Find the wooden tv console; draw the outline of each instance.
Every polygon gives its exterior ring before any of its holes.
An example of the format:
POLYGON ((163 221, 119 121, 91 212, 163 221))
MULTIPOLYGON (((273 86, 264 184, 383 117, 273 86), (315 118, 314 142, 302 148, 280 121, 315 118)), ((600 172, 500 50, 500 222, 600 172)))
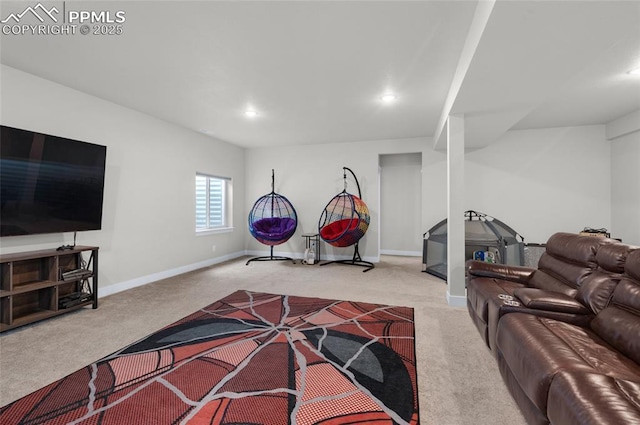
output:
POLYGON ((0 256, 0 332, 73 311, 91 304, 95 310, 98 306, 98 247, 86 246, 76 246, 70 249, 58 250, 54 249, 8 254, 0 256), (84 258, 84 253, 89 258, 84 258))

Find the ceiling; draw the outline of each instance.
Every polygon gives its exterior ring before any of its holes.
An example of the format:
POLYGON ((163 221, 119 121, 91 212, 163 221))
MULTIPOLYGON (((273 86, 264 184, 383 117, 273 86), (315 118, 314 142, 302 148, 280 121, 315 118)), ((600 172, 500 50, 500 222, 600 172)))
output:
MULTIPOLYGON (((497 1, 480 36, 468 66, 462 67, 461 55, 473 40, 468 31, 477 23, 477 1, 233 1, 43 2, 48 8, 56 4, 59 10, 125 11, 121 35, 0 35, 0 60, 3 64, 243 147, 349 142, 436 136, 442 115, 447 113, 464 114, 468 147, 487 146, 507 130, 595 124, 602 124, 640 109, 640 77, 625 73, 640 64, 640 1, 497 1), (398 98, 390 104, 382 103, 379 96, 392 91, 398 98), (251 119, 243 114, 250 107, 259 114, 251 119), (453 85, 455 74, 462 78, 459 88, 453 85), (450 110, 446 110, 447 99, 453 96, 450 110)), ((21 12, 38 2, 0 2, 0 20, 21 12)), ((20 24, 36 18, 25 13, 20 24)))

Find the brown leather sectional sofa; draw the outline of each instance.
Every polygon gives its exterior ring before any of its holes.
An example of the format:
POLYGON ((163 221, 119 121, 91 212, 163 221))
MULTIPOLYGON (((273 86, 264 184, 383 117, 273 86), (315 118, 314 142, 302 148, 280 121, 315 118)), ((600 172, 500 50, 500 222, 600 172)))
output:
POLYGON ((640 249, 608 239, 559 232, 551 237, 536 269, 471 261, 467 262, 467 302, 470 316, 496 359, 506 385, 529 424, 580 425, 640 424, 640 249))

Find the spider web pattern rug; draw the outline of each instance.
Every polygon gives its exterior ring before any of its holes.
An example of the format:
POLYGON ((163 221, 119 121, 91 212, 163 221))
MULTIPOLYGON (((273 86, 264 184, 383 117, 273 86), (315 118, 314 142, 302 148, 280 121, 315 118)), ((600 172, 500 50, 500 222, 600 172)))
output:
POLYGON ((238 291, 145 338, 4 407, 0 412, 0 424, 198 424, 259 424, 272 425, 295 424, 419 424, 414 337, 413 309, 364 303, 238 291))

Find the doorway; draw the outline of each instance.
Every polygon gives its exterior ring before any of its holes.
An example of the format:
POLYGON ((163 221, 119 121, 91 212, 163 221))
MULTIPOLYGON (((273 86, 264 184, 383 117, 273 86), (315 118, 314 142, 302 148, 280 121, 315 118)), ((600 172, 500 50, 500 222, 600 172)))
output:
POLYGON ((421 198, 422 188, 422 153, 407 153, 405 154, 385 154, 379 156, 380 188, 380 253, 385 255, 422 256, 422 243, 421 214, 422 202, 421 198))

